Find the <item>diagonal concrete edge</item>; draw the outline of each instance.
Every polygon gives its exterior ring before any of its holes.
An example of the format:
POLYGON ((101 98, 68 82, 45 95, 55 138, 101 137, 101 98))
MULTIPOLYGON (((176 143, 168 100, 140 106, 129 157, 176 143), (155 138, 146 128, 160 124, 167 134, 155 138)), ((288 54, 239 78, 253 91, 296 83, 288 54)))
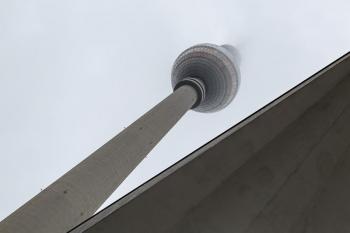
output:
POLYGON ((275 138, 293 122, 331 90, 350 73, 350 53, 348 53, 306 80, 291 90, 208 143, 160 174, 144 184, 71 231, 75 233, 80 232, 113 232, 113 230, 120 230, 117 232, 140 232, 136 229, 148 230, 154 232, 162 232, 174 224, 188 212, 211 193, 236 170, 242 166, 255 154, 275 138), (132 219, 126 218, 132 216, 132 219))

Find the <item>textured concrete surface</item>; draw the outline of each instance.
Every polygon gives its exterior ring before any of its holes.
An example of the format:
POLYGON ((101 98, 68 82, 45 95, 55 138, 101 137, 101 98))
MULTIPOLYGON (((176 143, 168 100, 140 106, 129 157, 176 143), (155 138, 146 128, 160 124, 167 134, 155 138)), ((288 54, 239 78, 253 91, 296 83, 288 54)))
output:
POLYGON ((0 223, 0 233, 62 233, 66 232, 93 214, 127 176, 149 152, 157 143, 193 105, 196 101, 197 97, 196 91, 192 87, 186 86, 182 86, 156 106, 91 155, 52 184, 0 223))
POLYGON ((292 233, 341 233, 350 232, 350 226, 349 222, 350 216, 350 206, 349 202, 350 192, 350 151, 347 151, 346 155, 342 157, 342 158, 335 168, 334 172, 324 187, 320 189, 314 200, 298 220, 297 224, 298 228, 292 233))
POLYGON ((348 199, 350 192, 350 148, 350 54, 347 54, 284 95, 216 138, 156 177, 113 204, 71 231, 73 233, 83 232, 90 233, 139 233, 143 232, 162 233, 198 233, 226 233, 230 232, 243 233, 327 233, 350 232, 350 203, 348 199))

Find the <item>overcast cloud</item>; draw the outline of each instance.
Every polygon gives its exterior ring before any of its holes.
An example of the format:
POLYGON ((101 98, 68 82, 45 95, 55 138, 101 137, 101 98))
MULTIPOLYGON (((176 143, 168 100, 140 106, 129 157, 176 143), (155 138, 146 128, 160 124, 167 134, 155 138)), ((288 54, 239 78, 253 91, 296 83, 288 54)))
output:
POLYGON ((230 106, 218 113, 206 114, 190 112, 181 120, 120 187, 106 204, 110 203, 144 182, 283 93, 350 50, 350 2, 345 0, 295 0, 291 1, 269 0, 262 1, 236 0, 179 0, 173 1, 113 0, 62 0, 58 1, 44 0, 2 0, 0 4, 0 209, 0 219, 5 217, 79 162, 135 120, 158 102, 171 93, 170 72, 173 61, 182 50, 197 43, 207 42, 220 44, 229 43, 238 47, 242 58, 241 69, 242 81, 238 95, 230 106))

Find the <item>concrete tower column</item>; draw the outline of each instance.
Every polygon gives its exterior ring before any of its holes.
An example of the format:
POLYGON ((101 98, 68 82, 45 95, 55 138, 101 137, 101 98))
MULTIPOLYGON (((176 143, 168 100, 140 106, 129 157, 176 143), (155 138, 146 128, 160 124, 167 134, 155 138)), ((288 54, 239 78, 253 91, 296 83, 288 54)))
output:
POLYGON ((174 92, 116 136, 56 181, 1 222, 0 233, 64 233, 94 214, 94 213, 113 192, 186 112, 192 108, 197 111, 204 112, 211 112, 220 110, 230 103, 237 92, 239 72, 231 52, 232 47, 207 44, 201 44, 184 51, 175 62, 172 73, 172 83, 174 92))

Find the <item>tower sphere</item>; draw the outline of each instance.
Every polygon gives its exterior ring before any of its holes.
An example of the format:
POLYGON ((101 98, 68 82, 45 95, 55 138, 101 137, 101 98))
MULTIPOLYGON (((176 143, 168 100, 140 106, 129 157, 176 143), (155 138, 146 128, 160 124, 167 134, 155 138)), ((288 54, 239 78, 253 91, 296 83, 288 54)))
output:
POLYGON ((229 45, 224 45, 220 46, 212 44, 199 44, 189 48, 180 54, 174 63, 171 76, 172 86, 174 90, 183 85, 191 85, 196 89, 199 96, 197 103, 193 106, 193 110, 200 112, 214 112, 222 109, 228 105, 232 101, 238 90, 240 73, 238 65, 239 57, 235 48, 229 45))

